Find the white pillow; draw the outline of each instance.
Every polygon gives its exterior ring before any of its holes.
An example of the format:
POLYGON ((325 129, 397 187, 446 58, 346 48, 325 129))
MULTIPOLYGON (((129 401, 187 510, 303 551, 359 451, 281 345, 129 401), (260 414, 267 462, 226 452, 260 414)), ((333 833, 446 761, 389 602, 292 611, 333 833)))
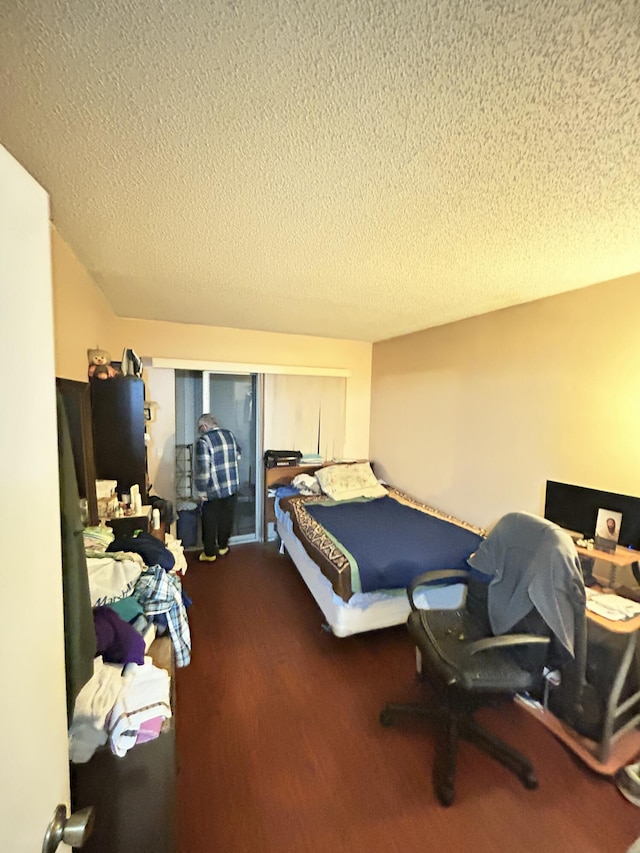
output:
POLYGON ((335 501, 349 500, 360 497, 381 497, 386 495, 387 491, 377 480, 368 462, 328 466, 320 469, 316 473, 316 477, 324 493, 335 501))
POLYGON ((321 491, 320 485, 316 478, 308 474, 303 473, 295 476, 290 485, 304 495, 319 495, 321 491))

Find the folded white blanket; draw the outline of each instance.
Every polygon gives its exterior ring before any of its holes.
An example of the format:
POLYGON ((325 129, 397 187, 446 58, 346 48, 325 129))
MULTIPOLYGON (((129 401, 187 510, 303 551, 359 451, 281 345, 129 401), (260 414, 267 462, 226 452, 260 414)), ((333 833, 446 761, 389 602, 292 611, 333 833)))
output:
POLYGON ((102 606, 131 595, 138 579, 144 567, 134 560, 130 559, 117 559, 106 557, 87 557, 87 563, 91 603, 92 607, 102 606))
POLYGON ((110 714, 107 726, 112 751, 119 756, 124 756, 129 749, 135 745, 139 730, 143 722, 160 717, 164 719, 171 717, 170 696, 170 677, 167 671, 154 666, 150 658, 146 657, 143 666, 132 664, 127 666, 122 679, 123 685, 110 714))
POLYGON ((70 760, 75 763, 85 763, 91 758, 97 748, 107 742, 106 719, 123 686, 122 665, 104 663, 101 657, 95 657, 94 662, 94 675, 83 687, 76 698, 72 722, 68 733, 70 760))

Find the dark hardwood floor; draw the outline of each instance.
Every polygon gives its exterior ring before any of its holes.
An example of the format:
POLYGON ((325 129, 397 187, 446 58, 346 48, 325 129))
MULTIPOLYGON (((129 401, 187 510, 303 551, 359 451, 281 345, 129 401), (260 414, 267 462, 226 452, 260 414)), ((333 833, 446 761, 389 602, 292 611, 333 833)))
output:
POLYGON ((640 833, 640 810, 625 800, 610 781, 589 771, 545 729, 514 704, 482 713, 480 720, 532 757, 540 782, 539 790, 527 791, 516 777, 468 744, 461 744, 456 801, 448 810, 439 805, 432 790, 433 729, 424 720, 404 720, 391 728, 382 728, 377 717, 385 701, 418 698, 421 687, 416 683, 413 648, 404 626, 340 639, 321 630, 322 615, 288 557, 278 555, 276 545, 239 545, 215 564, 200 564, 190 555, 183 586, 194 602, 189 612, 193 643, 192 665, 177 672, 177 705, 179 853, 331 853, 423 853, 427 851, 490 853, 623 853, 640 833))

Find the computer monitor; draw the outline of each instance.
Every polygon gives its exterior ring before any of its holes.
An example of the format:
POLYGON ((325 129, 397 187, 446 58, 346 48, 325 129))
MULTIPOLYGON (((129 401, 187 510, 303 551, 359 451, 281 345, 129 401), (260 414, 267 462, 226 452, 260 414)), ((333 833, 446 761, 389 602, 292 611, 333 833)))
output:
POLYGON ((619 545, 640 550, 640 498, 553 481, 547 481, 546 486, 544 517, 569 530, 579 532, 585 538, 594 538, 599 510, 606 509, 621 516, 618 540, 619 545))

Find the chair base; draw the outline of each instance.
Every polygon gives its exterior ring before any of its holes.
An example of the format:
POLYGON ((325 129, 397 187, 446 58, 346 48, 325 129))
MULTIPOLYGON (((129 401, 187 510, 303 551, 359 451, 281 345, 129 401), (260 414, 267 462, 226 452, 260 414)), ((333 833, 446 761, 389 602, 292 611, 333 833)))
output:
POLYGON ((432 719, 439 723, 444 735, 438 740, 433 771, 433 783, 435 792, 442 806, 451 806, 455 797, 455 782, 458 742, 461 737, 482 750, 515 774, 527 789, 537 789, 538 783, 532 763, 526 756, 484 728, 475 721, 471 713, 443 707, 430 707, 418 704, 398 703, 388 703, 380 713, 380 723, 385 726, 393 725, 393 716, 398 713, 407 713, 432 719))

